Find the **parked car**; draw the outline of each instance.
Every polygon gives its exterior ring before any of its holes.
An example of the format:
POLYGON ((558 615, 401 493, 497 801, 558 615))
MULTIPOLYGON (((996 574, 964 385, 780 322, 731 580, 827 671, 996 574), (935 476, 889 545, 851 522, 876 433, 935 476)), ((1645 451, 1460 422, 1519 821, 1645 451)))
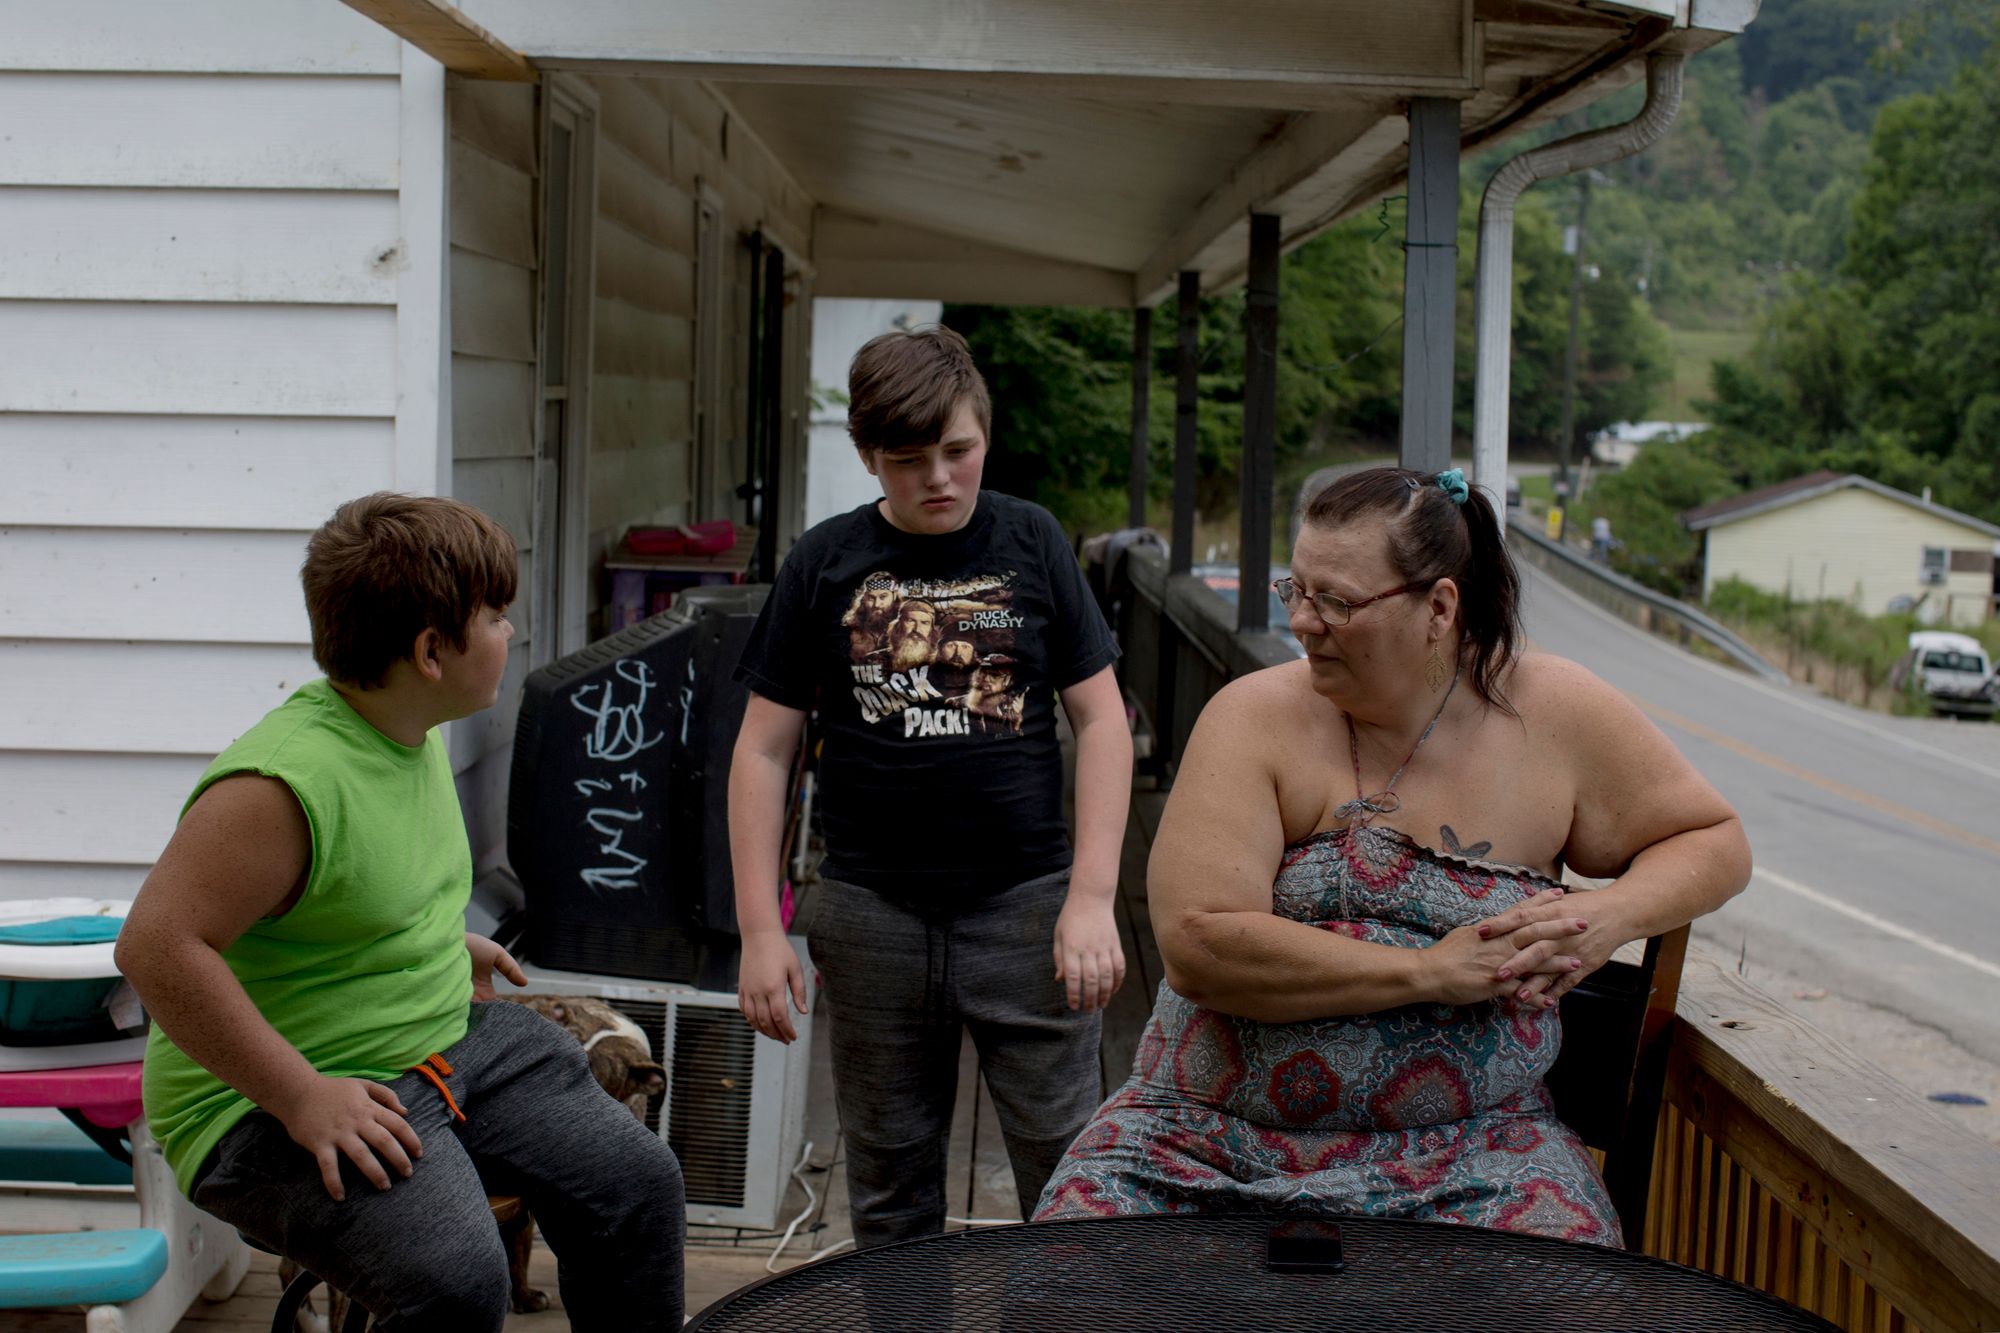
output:
POLYGON ((1908 651, 1891 676, 1892 685, 1906 686, 1923 692, 1935 714, 1992 717, 2000 684, 1996 682, 1993 667, 1980 643, 1969 636, 1952 631, 1913 631, 1908 638, 1908 651))
MULTIPOLYGON (((1224 597, 1233 608, 1238 599, 1240 574, 1237 564, 1196 564, 1190 572, 1224 597)), ((1270 629, 1282 635, 1298 654, 1303 657, 1303 650, 1289 632, 1287 611, 1274 592, 1267 586, 1264 593, 1269 600, 1268 622, 1270 629)), ((1272 581, 1290 576, 1289 567, 1274 564, 1269 571, 1272 581)))

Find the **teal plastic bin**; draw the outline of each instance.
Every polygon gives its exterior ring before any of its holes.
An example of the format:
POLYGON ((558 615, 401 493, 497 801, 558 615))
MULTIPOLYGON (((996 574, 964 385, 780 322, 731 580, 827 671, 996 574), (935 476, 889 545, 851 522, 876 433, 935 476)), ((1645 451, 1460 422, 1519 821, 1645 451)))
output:
POLYGON ((115 1039, 121 1032, 105 1002, 121 983, 111 955, 123 920, 125 904, 98 900, 50 899, 37 902, 0 904, 0 1046, 25 1047, 78 1045, 115 1039))

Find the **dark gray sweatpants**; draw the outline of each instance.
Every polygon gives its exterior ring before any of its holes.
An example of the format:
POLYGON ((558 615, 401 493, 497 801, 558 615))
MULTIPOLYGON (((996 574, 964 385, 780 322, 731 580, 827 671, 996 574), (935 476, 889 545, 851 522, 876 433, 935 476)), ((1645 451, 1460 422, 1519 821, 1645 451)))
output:
POLYGON ((254 1111, 220 1140, 191 1191, 195 1204, 342 1288, 378 1317, 383 1330, 500 1331, 509 1309, 508 1261, 486 1201, 488 1193, 521 1195, 558 1258, 561 1298, 572 1327, 581 1330, 679 1330, 683 1322, 684 1195, 680 1169, 671 1150, 592 1080, 581 1044, 558 1026, 519 1004, 472 1004, 467 1036, 442 1054, 454 1072, 444 1080, 467 1119, 457 1124, 439 1091, 424 1077, 410 1072, 386 1084, 399 1098, 424 1147, 411 1176, 379 1192, 343 1158, 344 1202, 326 1193, 316 1163, 269 1113, 254 1111))
POLYGON ((1069 884, 1066 871, 1027 882, 944 914, 921 913, 864 888, 825 880, 807 930, 813 962, 822 976, 837 1101, 845 1143, 850 1210, 856 1245, 862 1248, 937 1233, 946 1215, 944 1169, 963 1031, 970 1030, 1008 1151, 1024 1218, 1029 1217, 1057 1162, 1101 1101, 1099 1059, 1100 1013, 1068 1010, 1063 986, 1054 980, 1053 933, 1069 884))

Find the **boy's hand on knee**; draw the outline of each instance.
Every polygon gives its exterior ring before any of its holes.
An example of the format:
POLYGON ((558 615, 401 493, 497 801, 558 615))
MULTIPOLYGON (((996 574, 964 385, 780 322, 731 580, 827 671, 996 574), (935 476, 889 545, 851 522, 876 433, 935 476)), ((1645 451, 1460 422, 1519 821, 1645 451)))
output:
POLYGON ((1064 904, 1056 926, 1053 945, 1056 979, 1064 984, 1068 1006, 1072 1009, 1099 1010, 1105 1008, 1124 980, 1126 964, 1111 900, 1080 899, 1073 894, 1064 904))
POLYGON ((422 1156, 422 1144, 396 1094, 385 1085, 362 1079, 317 1076, 283 1106, 266 1106, 283 1124, 292 1140, 315 1157, 326 1190, 336 1202, 345 1199, 340 1174, 340 1158, 345 1155, 378 1190, 388 1190, 392 1183, 390 1171, 405 1179, 413 1173, 412 1159, 422 1156))

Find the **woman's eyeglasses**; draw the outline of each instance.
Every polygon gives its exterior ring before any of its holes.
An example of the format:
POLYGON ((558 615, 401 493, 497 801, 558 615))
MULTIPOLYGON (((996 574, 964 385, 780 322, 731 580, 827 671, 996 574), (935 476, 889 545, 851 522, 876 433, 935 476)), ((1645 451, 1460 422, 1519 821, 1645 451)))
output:
MULTIPOLYGON (((1381 600, 1430 588, 1431 581, 1408 584, 1352 602, 1328 592, 1311 594, 1310 599, 1316 613, 1323 622, 1330 626, 1340 626, 1348 624, 1354 610, 1381 600)), ((1295 608, 1301 599, 1307 596, 1293 578, 1275 580, 1271 586, 1282 604, 1289 610, 1295 608)))

